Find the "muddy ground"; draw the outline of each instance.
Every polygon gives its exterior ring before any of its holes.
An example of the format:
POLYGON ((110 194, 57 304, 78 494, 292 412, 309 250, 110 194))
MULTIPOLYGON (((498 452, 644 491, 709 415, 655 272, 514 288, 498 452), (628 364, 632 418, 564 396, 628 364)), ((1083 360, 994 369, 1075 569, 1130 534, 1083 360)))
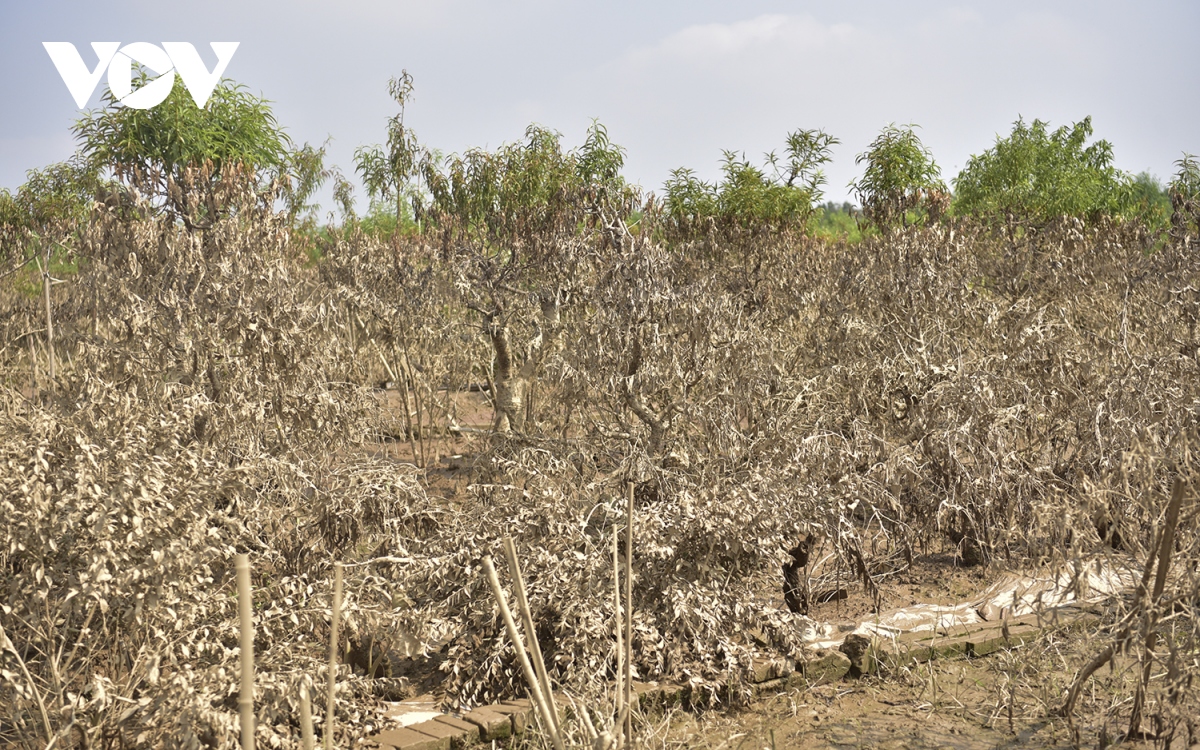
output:
MULTIPOLYGON (((895 666, 880 674, 799 688, 760 697, 743 709, 694 712, 677 709, 642 718, 639 733, 639 748, 704 748, 712 750, 774 750, 780 748, 873 748, 884 750, 911 748, 952 748, 959 750, 1029 747, 1105 747, 1120 740, 1127 728, 1129 710, 1141 667, 1133 658, 1122 656, 1096 674, 1082 696, 1073 722, 1055 713, 1077 671, 1109 642, 1111 623, 1099 622, 1084 630, 1048 632, 1032 643, 979 658, 962 658, 895 666)), ((998 565, 969 567, 961 565, 952 548, 939 545, 914 559, 911 566, 881 581, 878 600, 848 581, 837 598, 812 606, 812 618, 831 623, 857 623, 875 613, 922 603, 953 605, 971 600, 1007 571, 998 565)), ((422 442, 408 439, 401 425, 399 393, 383 391, 397 435, 367 449, 410 464, 424 457, 426 492, 453 507, 470 480, 471 465, 493 416, 486 392, 461 392, 451 395, 457 430, 422 442)), ((440 698, 437 670, 416 668, 411 675, 414 689, 435 702, 440 698)), ((1200 734, 1189 738, 1184 727, 1173 739, 1132 743, 1141 747, 1200 748, 1200 734)), ((1152 696, 1146 705, 1144 729, 1155 730, 1154 715, 1161 709, 1152 696)), ((774 605, 783 608, 782 581, 778 592, 764 592, 774 605)), ((537 739, 514 739, 514 746, 540 746, 537 739)))
MULTIPOLYGON (((1130 664, 1114 680, 1107 670, 1087 697, 1073 729, 1064 719, 1051 715, 1060 700, 1071 671, 1051 655, 1060 654, 1076 664, 1083 659, 1087 638, 1076 638, 1074 643, 1051 639, 1037 646, 977 659, 965 659, 917 665, 895 673, 804 688, 757 700, 746 710, 698 715, 677 712, 662 719, 648 732, 644 748, 701 748, 739 750, 782 748, 874 748, 882 750, 913 748, 953 748, 957 750, 982 750, 989 748, 1103 746, 1102 735, 1114 741, 1126 728, 1123 722, 1105 725, 1100 711, 1132 695, 1132 690, 1117 690, 1117 683, 1132 687, 1130 664)), ((1183 735, 1170 745, 1174 748, 1188 748, 1188 739, 1183 735)))

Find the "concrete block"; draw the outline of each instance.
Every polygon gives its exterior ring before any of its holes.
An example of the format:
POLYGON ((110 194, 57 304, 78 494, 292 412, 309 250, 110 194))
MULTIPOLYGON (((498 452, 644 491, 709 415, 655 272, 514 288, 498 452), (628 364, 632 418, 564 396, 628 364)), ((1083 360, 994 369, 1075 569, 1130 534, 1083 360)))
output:
POLYGON ((756 684, 780 678, 785 676, 793 671, 792 665, 789 660, 779 658, 763 659, 754 659, 751 668, 751 681, 756 684))
MULTIPOLYGON (((812 654, 812 658, 807 658, 798 663, 796 677, 802 677, 804 682, 811 685, 820 684, 841 680, 851 669, 851 659, 839 650, 825 649, 812 654)), ((798 680, 789 680, 790 683, 798 680)))

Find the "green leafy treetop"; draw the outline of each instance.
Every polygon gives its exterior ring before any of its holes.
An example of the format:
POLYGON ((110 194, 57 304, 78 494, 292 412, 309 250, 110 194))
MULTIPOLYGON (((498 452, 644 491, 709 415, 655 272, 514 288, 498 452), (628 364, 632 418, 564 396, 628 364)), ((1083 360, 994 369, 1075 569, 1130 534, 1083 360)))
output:
POLYGON ((395 228, 401 228, 408 217, 405 201, 419 199, 420 190, 418 183, 422 151, 415 132, 404 124, 405 107, 412 95, 413 77, 405 71, 389 80, 389 93, 399 106, 399 112, 390 118, 387 127, 387 144, 383 147, 377 145, 358 148, 355 153, 356 170, 361 176, 371 201, 395 201, 395 228))
POLYGON ((916 220, 926 219, 936 221, 949 206, 949 194, 929 149, 923 145, 913 129, 913 125, 903 126, 887 125, 872 143, 867 152, 857 155, 856 164, 866 163, 866 169, 862 177, 850 184, 857 195, 865 218, 884 232, 909 224, 910 212, 919 211, 916 220))
POLYGON ((730 150, 724 152, 723 177, 719 182, 709 183, 699 180, 692 169, 682 168, 674 170, 664 186, 668 239, 685 240, 704 237, 713 231, 727 240, 747 239, 764 235, 804 230, 815 213, 815 206, 820 200, 825 179, 822 166, 830 160, 831 147, 840 141, 820 130, 797 130, 788 135, 784 156, 780 158, 773 152, 766 155, 764 167, 759 168, 730 150))
POLYGON ((102 184, 97 173, 80 153, 76 153, 71 159, 50 165, 42 169, 29 170, 26 174, 26 182, 13 194, 6 190, 0 191, 0 225, 37 231, 59 221, 78 222, 86 216, 102 184))
POLYGON ((1152 231, 1158 232, 1168 227, 1172 210, 1168 189, 1154 175, 1144 171, 1129 179, 1128 205, 1125 213, 1141 220, 1152 231))
POLYGON ((1174 163, 1179 169, 1168 188, 1168 193, 1172 207, 1171 232, 1178 239, 1191 243, 1192 239, 1200 240, 1200 165, 1193 154, 1186 154, 1174 163))
POLYGON ((248 94, 244 87, 226 79, 215 88, 204 109, 197 106, 177 75, 170 95, 160 105, 144 110, 121 106, 109 91, 105 93, 101 109, 90 111, 72 127, 90 169, 99 172, 108 169, 122 184, 137 190, 180 218, 189 230, 206 227, 228 206, 221 189, 232 181, 251 183, 265 176, 283 178, 291 168, 290 138, 282 131, 266 101, 248 94))
POLYGON ((998 138, 995 146, 982 154, 972 157, 954 181, 956 212, 992 222, 1002 222, 1010 226, 1039 227, 1061 217, 1073 217, 1087 221, 1121 214, 1131 194, 1129 178, 1112 166, 1113 150, 1110 142, 1102 140, 1086 145, 1093 132, 1091 118, 1087 117, 1080 122, 1049 132, 1047 122, 1035 119, 1030 126, 1019 118, 1008 138, 998 138))
POLYGON ((564 152, 559 134, 537 125, 528 126, 523 142, 507 144, 494 151, 476 149, 438 159, 427 153, 421 161, 422 176, 431 201, 423 211, 445 234, 446 241, 461 241, 477 245, 482 253, 503 259, 506 264, 543 264, 562 238, 576 236, 582 228, 621 233, 634 202, 634 190, 619 176, 624 160, 624 150, 610 141, 603 124, 593 122, 582 149, 564 152))

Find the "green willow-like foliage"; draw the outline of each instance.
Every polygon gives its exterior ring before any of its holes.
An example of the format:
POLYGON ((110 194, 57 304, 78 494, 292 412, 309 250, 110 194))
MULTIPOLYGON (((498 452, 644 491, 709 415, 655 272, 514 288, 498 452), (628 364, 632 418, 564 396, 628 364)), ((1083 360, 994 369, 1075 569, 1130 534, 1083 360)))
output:
POLYGON ((970 159, 967 165, 954 180, 956 213, 976 216, 984 220, 1038 227, 1065 215, 1093 222, 1102 216, 1118 216, 1127 205, 1131 194, 1129 178, 1112 166, 1113 152, 1110 142, 1102 140, 1086 145, 1093 132, 1091 117, 1085 117, 1081 122, 1049 132, 1047 122, 1035 119, 1030 126, 1019 118, 1008 138, 999 138, 993 148, 970 159))
POLYGON ((888 125, 872 143, 869 150, 856 158, 856 164, 866 163, 866 169, 861 179, 850 183, 863 207, 864 216, 882 230, 888 230, 899 225, 907 225, 909 212, 923 207, 926 218, 936 218, 944 208, 946 187, 940 176, 940 171, 929 150, 922 143, 911 125, 900 127, 888 125))
POLYGON ((831 147, 840 141, 819 130, 798 130, 788 135, 784 157, 779 159, 773 151, 765 156, 766 163, 761 169, 733 151, 724 151, 721 181, 710 183, 700 180, 690 168, 675 169, 664 185, 665 197, 664 205, 673 236, 682 239, 705 233, 711 228, 729 237, 803 230, 815 213, 814 205, 820 200, 825 179, 822 166, 830 160, 831 147))
MULTIPOLYGON (((415 197, 419 191, 417 184, 422 153, 420 144, 414 131, 404 124, 405 108, 413 90, 413 78, 405 71, 398 77, 393 77, 389 82, 389 93, 399 106, 399 112, 388 120, 386 146, 375 145, 360 147, 355 151, 356 170, 361 177, 372 202, 377 200, 395 202, 394 228, 403 226, 406 218, 405 199, 415 197)), ((343 206, 347 205, 346 200, 338 199, 343 206)))
POLYGON ((633 191, 619 174, 624 162, 624 149, 611 142, 603 125, 597 122, 590 128, 584 144, 579 150, 564 151, 559 134, 534 124, 527 129, 523 141, 505 145, 494 151, 475 149, 436 160, 427 154, 422 163, 423 179, 431 200, 425 212, 438 226, 467 241, 476 243, 488 253, 499 252, 510 258, 519 245, 537 254, 539 247, 560 237, 573 234, 584 224, 612 229, 625 221, 631 212, 633 191))
POLYGON ((1167 189, 1172 211, 1170 222, 1172 233, 1179 238, 1186 238, 1192 235, 1200 237, 1200 164, 1194 155, 1184 153, 1182 158, 1174 162, 1179 169, 1167 189))

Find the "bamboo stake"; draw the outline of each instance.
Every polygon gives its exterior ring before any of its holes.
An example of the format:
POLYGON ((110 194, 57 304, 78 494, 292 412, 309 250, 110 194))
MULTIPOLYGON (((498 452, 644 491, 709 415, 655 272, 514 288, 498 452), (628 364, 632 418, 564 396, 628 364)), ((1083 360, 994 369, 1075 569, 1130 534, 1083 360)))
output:
POLYGON ((626 542, 625 615, 625 683, 624 687, 625 721, 625 729, 626 741, 630 747, 634 746, 632 723, 632 614, 633 607, 632 594, 633 562, 633 525, 634 503, 634 483, 628 482, 628 491, 626 542))
POLYGON ((343 583, 343 568, 341 563, 334 563, 334 588, 331 615, 330 656, 328 676, 326 719, 324 730, 324 750, 332 750, 335 724, 335 695, 337 664, 337 651, 343 583))
POLYGON ((624 656, 623 633, 624 629, 621 600, 619 549, 619 529, 614 527, 612 546, 613 560, 614 628, 616 635, 616 649, 614 689, 617 724, 615 730, 616 746, 617 750, 622 746, 624 714, 625 709, 623 684, 624 678, 624 656))
POLYGON ((550 736, 556 750, 565 750, 562 741, 551 718, 550 710, 544 699, 535 673, 524 647, 501 586, 490 555, 484 557, 482 562, 488 582, 496 599, 503 619, 530 689, 530 693, 540 717, 550 736))
POLYGON ((514 591, 526 636, 529 640, 533 663, 540 685, 543 690, 543 699, 550 708, 555 709, 550 712, 555 732, 561 731, 552 690, 552 684, 546 671, 542 654, 528 603, 523 579, 517 558, 515 544, 510 536, 506 536, 503 541, 506 558, 514 579, 514 591))
POLYGON ((235 566, 237 582, 240 624, 241 680, 238 703, 240 711, 241 735, 241 743, 243 750, 253 750, 255 729, 254 700, 254 657, 253 652, 254 634, 252 613, 253 607, 248 554, 242 553, 235 556, 235 566))
POLYGON ((56 378, 56 366, 54 352, 54 332, 52 319, 50 290, 51 278, 49 274, 49 251, 47 251, 47 263, 44 270, 40 260, 35 258, 39 272, 42 276, 43 282, 47 332, 48 373, 50 382, 54 382, 56 378))
POLYGON ((304 682, 302 683, 300 689, 300 720, 302 736, 302 744, 303 750, 314 750, 315 746, 315 742, 310 695, 306 677, 304 682))
POLYGON ((37 373, 38 369, 37 360, 33 339, 33 333, 27 334, 27 338, 31 367, 31 397, 36 399, 38 395, 38 380, 37 373))

